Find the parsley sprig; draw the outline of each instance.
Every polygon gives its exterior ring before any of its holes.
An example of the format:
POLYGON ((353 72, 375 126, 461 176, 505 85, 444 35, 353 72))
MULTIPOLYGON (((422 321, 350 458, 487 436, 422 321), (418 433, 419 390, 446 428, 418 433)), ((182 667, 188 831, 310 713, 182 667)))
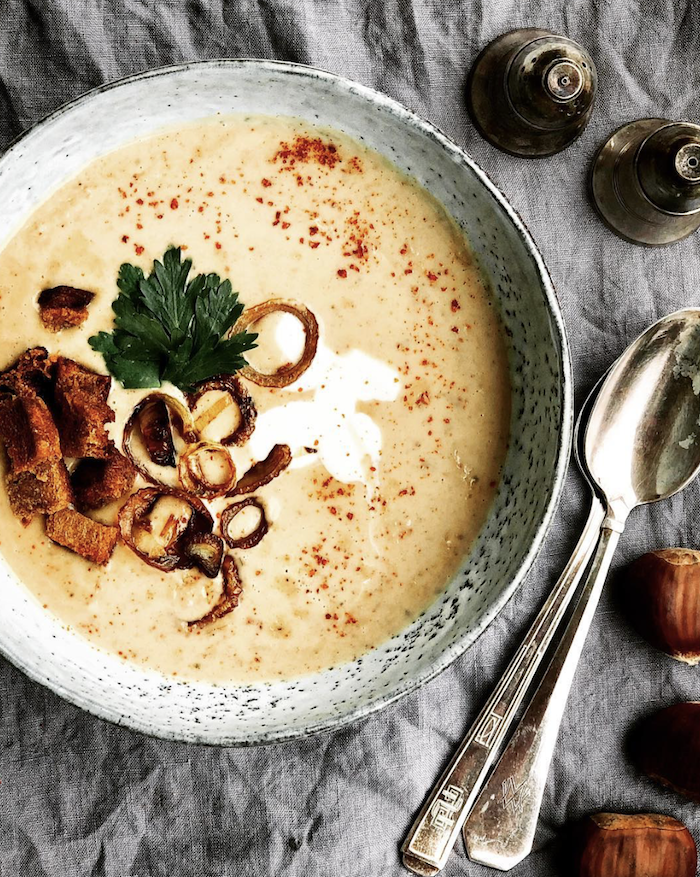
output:
POLYGON ((247 364, 242 353, 255 347, 256 334, 242 332, 226 337, 244 309, 229 280, 221 280, 217 274, 198 275, 188 282, 192 259, 181 260, 181 249, 172 247, 165 252, 162 262, 155 260, 152 273, 146 278, 141 268, 126 263, 121 265, 117 284, 120 291, 112 306, 115 316, 115 329, 110 333, 102 331, 89 339, 90 346, 103 355, 108 370, 127 388, 149 388, 159 386, 167 380, 187 392, 197 383, 219 374, 232 374, 247 364))

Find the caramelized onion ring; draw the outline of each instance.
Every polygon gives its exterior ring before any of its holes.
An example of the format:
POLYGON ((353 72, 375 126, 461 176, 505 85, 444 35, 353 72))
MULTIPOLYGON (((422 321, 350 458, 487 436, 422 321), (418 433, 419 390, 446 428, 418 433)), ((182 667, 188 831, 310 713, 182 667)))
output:
POLYGON ((267 484, 280 474, 290 463, 292 459, 291 451, 289 446, 276 444, 265 459, 254 464, 242 477, 228 495, 232 496, 252 493, 261 487, 267 484))
POLYGON ((231 549, 248 549, 257 545, 268 532, 268 525, 264 507, 256 497, 250 496, 227 507, 222 513, 220 522, 222 537, 231 549), (253 531, 242 537, 235 539, 229 534, 229 527, 234 518, 247 507, 254 507, 260 512, 260 521, 253 531))
POLYGON ((146 487, 134 493, 121 508, 118 515, 118 524, 123 541, 138 557, 151 566, 163 571, 191 568, 196 563, 186 554, 185 547, 202 533, 210 533, 213 526, 212 517, 202 502, 197 497, 191 496, 179 490, 165 487, 146 487), (150 556, 137 547, 133 538, 133 530, 152 510, 159 498, 165 496, 174 496, 187 504, 192 511, 192 515, 183 532, 177 532, 174 540, 164 546, 163 554, 157 557, 150 556))
POLYGON ((148 403, 140 408, 138 415, 138 423, 145 448, 152 462, 161 466, 174 468, 176 464, 175 459, 175 451, 168 406, 162 398, 151 398, 148 403))
POLYGON ((221 568, 223 553, 223 542, 221 538, 211 533, 200 533, 192 537, 184 546, 184 553, 203 574, 210 578, 216 578, 221 568))
POLYGON ((223 587, 221 597, 215 606, 200 619, 188 622, 188 630, 200 629, 223 617, 235 609, 238 605, 243 588, 235 561, 230 554, 224 558, 222 567, 223 587))
MULTIPOLYGON (((143 412, 150 406, 156 404, 161 404, 166 406, 172 426, 177 430, 185 442, 189 444, 197 441, 198 435, 190 411, 180 402, 176 399, 163 393, 155 392, 144 397, 135 407, 125 425, 122 446, 125 454, 143 478, 149 482, 158 485, 167 486, 149 471, 144 464, 137 459, 132 447, 133 432, 137 425, 141 428, 140 419, 143 412)), ((144 436, 144 444, 148 451, 148 444, 144 436)))
POLYGON ((230 494, 236 483, 236 469, 230 455, 223 445, 209 441, 200 441, 187 447, 180 457, 178 463, 178 475, 184 489, 193 495, 209 499, 230 494), (226 480, 221 482, 213 482, 207 479, 201 462, 198 458, 199 454, 210 452, 224 457, 228 472, 226 480))
POLYGON ((302 304, 285 299, 276 298, 246 309, 232 329, 232 333, 247 331, 250 326, 268 314, 278 311, 290 313, 298 319, 304 328, 305 340, 304 349, 300 358, 296 363, 282 365, 273 373, 261 373, 248 364, 241 370, 241 375, 256 384, 267 387, 282 388, 292 384, 308 369, 316 354, 319 333, 317 320, 312 312, 302 304))
POLYGON ((215 391, 221 391, 226 393, 232 398, 240 413, 241 423, 231 434, 220 439, 220 443, 224 445, 242 445, 250 438, 254 430, 257 416, 257 411, 253 399, 239 379, 231 375, 221 375, 209 379, 197 385, 194 392, 187 395, 187 399, 190 410, 194 411, 197 403, 202 396, 208 392, 215 391))

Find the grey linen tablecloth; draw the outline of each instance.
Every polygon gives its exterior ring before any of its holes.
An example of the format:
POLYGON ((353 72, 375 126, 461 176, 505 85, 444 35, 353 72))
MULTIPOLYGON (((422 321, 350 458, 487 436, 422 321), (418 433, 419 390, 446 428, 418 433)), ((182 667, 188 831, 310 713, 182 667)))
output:
MULTIPOLYGON (((240 4, 223 0, 0 0, 0 148, 62 103, 103 82, 159 65, 206 58, 255 56, 293 60, 336 71, 393 96, 435 123, 472 154, 523 215, 544 255, 562 303, 572 349, 578 401, 629 340, 662 314, 700 301, 700 234, 668 249, 646 250, 619 241, 600 224, 586 199, 585 178, 594 149, 606 134, 623 122, 645 116, 698 120, 700 5, 692 0, 384 0, 246 0, 240 4), (600 90, 594 117, 582 138, 563 154, 534 162, 505 156, 482 141, 468 120, 463 97, 465 74, 480 48, 497 34, 524 24, 548 27, 582 41, 599 65, 600 90)), ((403 874, 397 847, 428 790, 468 726, 566 560, 584 519, 585 495, 579 477, 572 472, 547 542, 528 580, 476 645, 431 684, 364 722, 299 742, 245 750, 208 748, 157 741, 93 718, 27 679, 8 663, 0 660, 0 876, 211 877, 265 875, 368 877, 403 874)), ((648 810, 676 814, 700 838, 700 815, 695 807, 638 775, 625 755, 625 736, 640 715, 679 700, 700 699, 699 673, 652 650, 630 630, 616 603, 614 574, 587 643, 557 747, 533 854, 513 872, 517 877, 565 874, 566 826, 589 811, 648 810)), ((700 546, 697 484, 679 498, 635 513, 617 554, 617 568, 645 550, 672 545, 700 546)), ((460 841, 444 873, 484 875, 490 871, 468 862, 460 841)))

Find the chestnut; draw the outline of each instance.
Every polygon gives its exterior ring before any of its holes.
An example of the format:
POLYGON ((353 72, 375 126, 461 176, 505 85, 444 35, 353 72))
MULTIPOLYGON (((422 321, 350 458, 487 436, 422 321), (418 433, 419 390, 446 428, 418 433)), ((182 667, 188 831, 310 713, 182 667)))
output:
POLYGON ((691 834, 683 824, 672 817, 655 814, 640 814, 628 815, 609 813, 599 813, 588 817, 583 823, 575 873, 576 877, 695 877, 697 861, 696 845, 691 834))
POLYGON ((700 551, 682 548, 670 548, 644 554, 629 566, 623 581, 625 600, 631 621, 641 635, 653 645, 676 659, 694 665, 700 661, 700 551))
POLYGON ((651 778, 689 798, 700 803, 700 703, 685 702, 663 709, 646 718, 633 733, 630 740, 630 748, 633 759, 642 771, 651 778))

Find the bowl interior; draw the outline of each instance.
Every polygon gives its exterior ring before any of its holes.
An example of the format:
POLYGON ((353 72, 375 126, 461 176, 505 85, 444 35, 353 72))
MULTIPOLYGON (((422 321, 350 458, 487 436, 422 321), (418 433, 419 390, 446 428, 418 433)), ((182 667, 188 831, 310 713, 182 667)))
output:
POLYGON ((513 402, 511 443, 501 484, 484 529, 451 585, 417 621, 379 648, 349 664, 291 683, 213 686, 175 681, 117 660, 66 629, 44 611, 0 560, 0 586, 4 610, 0 616, 0 648, 16 665, 63 696, 101 716, 161 736, 212 743, 251 743, 278 740, 326 728, 358 717, 399 696, 445 667, 477 637, 505 602, 526 573, 548 525, 568 457, 571 411, 569 361, 559 310, 543 263, 522 224, 481 171, 439 132, 384 96, 331 74, 284 63, 257 61, 220 61, 154 71, 93 92, 44 121, 12 147, 0 161, 0 247, 47 195, 91 160, 120 145, 169 125, 219 114, 247 112, 294 116, 341 130, 382 153, 436 196, 465 232, 493 286, 509 340, 513 402))

